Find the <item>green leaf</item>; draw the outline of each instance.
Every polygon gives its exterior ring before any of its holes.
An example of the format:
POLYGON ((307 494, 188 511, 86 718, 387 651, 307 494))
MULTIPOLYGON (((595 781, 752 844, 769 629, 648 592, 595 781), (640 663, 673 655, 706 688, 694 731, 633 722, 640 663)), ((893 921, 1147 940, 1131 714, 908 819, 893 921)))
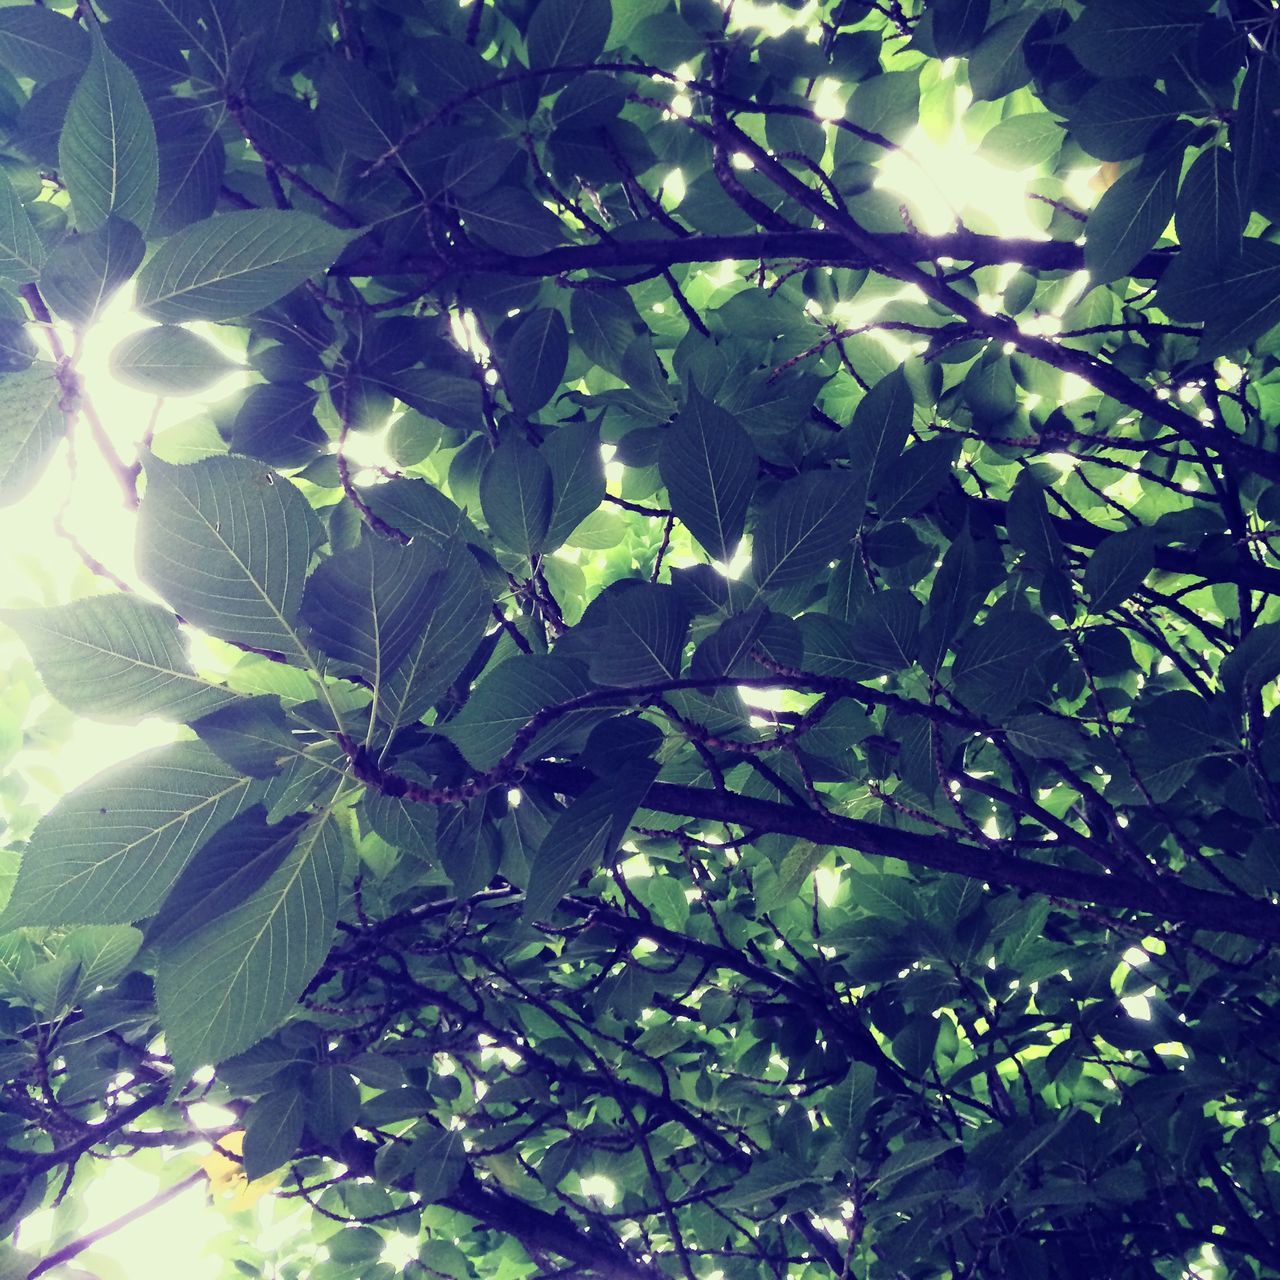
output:
POLYGON ((354 665, 371 683, 377 698, 386 680, 418 641, 422 621, 440 607, 445 577, 443 561, 429 544, 416 542, 406 546, 366 530, 356 547, 324 559, 306 585, 301 611, 314 644, 333 659, 354 665))
POLYGON ((956 440, 943 436, 938 436, 910 447, 884 470, 872 494, 877 512, 882 522, 915 515, 938 495, 949 484, 958 451, 956 440))
POLYGON ((143 935, 138 929, 128 925, 88 925, 73 930, 63 939, 59 947, 59 954, 73 957, 79 965, 78 991, 91 995, 98 987, 114 983, 130 966, 142 945, 143 935))
POLYGON ((147 487, 138 516, 138 563, 140 575, 188 621, 221 638, 262 649, 306 657, 294 629, 315 534, 314 517, 297 488, 262 465, 245 459, 218 456, 185 466, 166 464, 152 455, 146 466, 147 487))
POLYGON ((217 112, 207 110, 197 101, 172 98, 163 100, 154 107, 159 151, 159 189, 155 211, 149 231, 153 235, 168 235, 214 213, 226 164, 226 153, 221 131, 226 115, 220 108, 217 112))
POLYGON ((1012 169, 1024 169, 1042 164, 1058 153, 1064 140, 1062 125, 1046 112, 1035 112, 1010 117, 1000 122, 987 132, 982 141, 982 151, 996 163, 1012 169))
POLYGON ((480 499, 486 522, 499 546, 523 556, 532 557, 541 551, 550 526, 554 498, 551 470, 542 455, 518 436, 511 436, 496 449, 485 466, 480 482, 480 499))
POLYGON ((21 5, 0 9, 0 65, 13 74, 41 83, 81 74, 90 58, 90 41, 85 31, 71 18, 36 5, 21 5))
POLYGON ((40 476, 67 429, 66 417, 61 407, 62 391, 53 366, 45 362, 37 362, 28 369, 0 378, 0 445, 4 455, 0 463, 0 507, 9 506, 21 499, 40 476))
POLYGON ((307 1111, 304 1095, 297 1089, 282 1089, 265 1094, 251 1106, 245 1118, 242 1158, 245 1177, 252 1180, 270 1173, 290 1159, 297 1150, 302 1138, 307 1111))
POLYGON ((229 320, 257 311, 276 301, 331 265, 353 234, 328 225, 312 215, 296 211, 258 210, 221 213, 185 228, 166 239, 138 276, 137 307, 150 319, 174 324, 194 319, 229 320))
POLYGON ((1182 183, 1176 206, 1176 229, 1183 252, 1207 263, 1225 264, 1238 256, 1241 246, 1241 237, 1247 217, 1239 199, 1234 156, 1223 147, 1213 146, 1206 149, 1192 165, 1182 183))
POLYGON ((659 769, 655 763, 641 759, 627 764, 592 782, 552 823, 533 858, 524 908, 525 919, 547 918, 562 895, 572 887, 584 871, 609 861, 623 840, 630 821, 641 804, 659 769))
POLYGON ((71 99, 59 142, 59 171, 70 193, 78 228, 89 232, 101 226, 112 214, 142 229, 147 227, 155 207, 158 188, 159 160, 154 123, 132 72, 108 48, 96 30, 90 62, 71 99))
POLYGON ((49 692, 72 711, 101 718, 124 721, 154 714, 188 722, 237 700, 235 694, 196 675, 187 656, 176 620, 170 611, 131 595, 117 594, 90 598, 51 608, 1 611, 0 619, 16 630, 28 648, 49 692))
POLYGON ((900 670, 914 663, 918 648, 919 622, 922 610, 920 603, 908 590, 892 589, 875 593, 858 611, 852 621, 850 637, 851 657, 876 669, 878 673, 900 670))
POLYGON ((346 1067, 338 1064, 327 1064, 319 1067, 312 1073, 307 1090, 307 1127, 323 1140, 336 1143, 354 1126, 359 1113, 360 1101, 359 1089, 346 1067))
POLYGON ((458 1129, 443 1129, 432 1124, 413 1144, 409 1153, 409 1160, 414 1172, 414 1189, 425 1203, 435 1203, 449 1196, 458 1186, 467 1168, 464 1133, 458 1129))
MULTIPOLYGON (((578 698, 591 689, 584 664, 555 655, 521 655, 499 664, 481 678, 463 709, 442 728, 475 769, 490 770, 512 747, 518 734, 540 710, 578 698)), ((527 759, 570 731, 574 717, 568 714, 557 719, 519 754, 527 759)))
POLYGON ((556 429, 542 447, 541 452, 551 472, 553 503, 548 530, 543 545, 545 551, 553 550, 568 540, 584 519, 597 510, 605 498, 606 482, 597 426, 583 422, 564 424, 556 429))
POLYGON ((1149 81, 1135 78, 1100 81, 1087 91, 1070 110, 1070 132, 1083 148, 1098 159, 1109 161, 1125 160, 1141 154, 1158 129, 1178 116, 1179 107, 1169 96, 1155 88, 1149 81))
POLYGON ((610 594, 605 623, 595 638, 590 657, 590 678, 599 685, 613 687, 643 686, 676 678, 680 673, 684 645, 689 626, 689 618, 675 588, 653 584, 635 584, 610 594))
POLYGON ((837 471, 804 474, 783 483, 762 514, 753 532, 752 573, 759 591, 780 590, 809 582, 819 569, 837 557, 856 532, 859 508, 854 498, 858 482, 837 471))
POLYGON ((578 65, 593 61, 604 49, 612 21, 612 9, 609 0, 540 0, 529 23, 526 39, 529 66, 536 70, 578 65))
POLYGON ((940 58, 949 58, 967 54, 982 37, 990 11, 990 0, 940 0, 929 8, 933 18, 932 31, 934 46, 940 58))
MULTIPOLYGON (((0 276, 22 283, 39 277, 45 261, 44 248, 8 176, 0 169, 0 276)), ((0 9, 0 17, 6 11, 0 9)))
POLYGON ((202 843, 246 804, 253 793, 252 782, 224 764, 200 743, 183 742, 154 750, 112 768, 65 796, 38 824, 24 854, 18 878, 3 917, 6 926, 77 923, 130 923, 153 913, 202 843))
POLYGON ((464 226, 469 235, 490 248, 518 256, 531 256, 548 251, 564 241, 567 232, 560 220, 529 192, 521 188, 502 186, 460 200, 464 226))
POLYGON ((750 437, 732 416, 691 388, 682 411, 663 434, 658 459, 659 468, 674 513, 714 560, 730 561, 744 532, 747 511, 756 482, 758 459, 750 437))
POLYGON ((1093 0, 1066 33, 1066 44, 1087 70, 1101 76, 1120 77, 1156 68, 1175 50, 1193 36, 1202 21, 1203 9, 1192 0, 1093 0))
POLYGON ((59 317, 82 327, 90 325, 122 285, 131 279, 142 263, 146 247, 141 232, 132 224, 112 215, 95 231, 67 236, 53 249, 40 276, 40 290, 47 303, 59 317))
POLYGON ((208 340, 179 326, 161 325, 142 330, 124 339, 112 352, 110 364, 112 374, 126 384, 157 395, 186 395, 206 390, 238 366, 208 340))
POLYGON ((1245 238, 1238 254, 1218 263, 1214 258, 1180 253, 1161 279, 1157 294, 1157 303, 1171 318, 1206 323, 1198 352, 1202 359, 1250 345, 1280 321, 1280 245, 1253 238, 1245 238))
POLYGON ((848 431, 848 444, 853 480, 853 492, 850 496, 859 522, 867 500, 891 464, 901 455, 909 436, 914 410, 912 395, 904 371, 899 367, 875 384, 858 404, 848 431))
POLYGON ((1240 91, 1238 105, 1228 124, 1228 136, 1235 165, 1240 203, 1246 211, 1253 207, 1261 179, 1273 170, 1276 147, 1276 113, 1280 106, 1280 70, 1272 57, 1251 57, 1240 91))
POLYGON ((1174 212, 1178 175, 1176 168, 1149 160, 1122 175, 1103 195, 1089 217, 1084 254, 1085 266, 1096 283, 1106 283, 1126 274, 1155 243, 1165 230, 1174 212))
POLYGON ((291 850, 267 882, 243 902, 192 933, 167 943, 161 950, 156 975, 156 1001, 173 1059, 176 1080, 185 1080, 196 1067, 220 1062, 258 1042, 282 1022, 326 957, 336 925, 339 889, 347 850, 338 823, 327 808, 302 827, 291 850))
POLYGON ((379 380, 383 386, 410 408, 449 427, 470 431, 478 428, 482 420, 482 394, 477 383, 471 379, 427 369, 410 368, 382 376, 379 380))
POLYGON ((1026 610, 1007 609, 998 613, 991 613, 983 623, 970 629, 958 648, 952 674, 962 701, 993 714, 1014 709, 1029 692, 1043 684, 1041 664, 1060 643, 1059 633, 1043 618, 1026 610))
POLYGON ((392 729, 420 719, 452 686, 479 645, 490 620, 491 603, 471 554, 464 549, 459 555, 449 560, 422 615, 417 620, 417 634, 409 650, 383 685, 375 713, 392 729))
POLYGON ((817 1180, 819 1176, 809 1164, 803 1163, 784 1153, 777 1152, 754 1159, 749 1170, 735 1180, 727 1194, 717 1199, 722 1208, 754 1209, 765 1205, 775 1197, 803 1184, 817 1180))
POLYGON ((1119 605, 1138 589, 1154 566, 1154 539, 1150 529, 1136 528, 1109 535, 1100 543, 1088 560, 1083 585, 1095 614, 1100 614, 1119 605))
POLYGON ((1030 7, 1007 16, 990 28, 970 57, 968 64, 969 83, 975 99, 980 102, 999 99, 1028 83, 1032 77, 1023 52, 1023 40, 1039 14, 1035 8, 1030 7))
POLYGON ((191 727, 205 744, 232 767, 251 777, 268 778, 279 773, 283 765, 296 756, 299 748, 291 733, 278 698, 270 694, 242 698, 193 722, 191 727))
POLYGON ((503 384, 514 408, 526 416, 543 407, 559 390, 568 360, 568 333, 563 316, 558 311, 548 308, 539 308, 522 317, 508 341, 500 363, 503 384))

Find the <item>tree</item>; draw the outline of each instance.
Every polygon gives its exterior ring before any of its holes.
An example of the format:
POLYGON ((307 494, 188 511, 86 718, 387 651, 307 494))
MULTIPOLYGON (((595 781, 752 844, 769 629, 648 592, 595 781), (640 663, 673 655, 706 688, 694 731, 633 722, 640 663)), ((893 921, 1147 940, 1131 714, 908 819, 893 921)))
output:
MULTIPOLYGON (((0 8, 1 501, 18 503, 47 469, 99 452, 136 513, 137 571, 115 571, 79 541, 88 586, 62 601, 4 612, 39 673, 15 658, 5 702, 8 901, 0 918, 0 1210, 9 1230, 92 1177, 92 1160, 213 1144, 209 1173, 313 1205, 316 1248, 260 1248, 247 1218, 229 1248, 247 1276, 393 1277, 389 1240, 427 1277, 1195 1277, 1279 1275, 1279 861, 1280 459, 1274 440, 1280 311, 1280 85, 1271 5, 1201 0, 855 0, 745 9, 702 1, 84 0, 0 8), (1023 178, 1039 235, 1011 236, 979 208, 939 233, 877 181, 919 131, 965 137, 1023 178), (115 347, 114 375, 159 397, 202 392, 238 366, 242 389, 120 454, 104 390, 81 376, 82 337, 123 289, 151 324, 115 347), (49 698, 79 717, 175 721, 174 742, 111 766, 39 815, 24 779, 50 723, 49 698), (221 1102, 236 1121, 202 1128, 194 1101, 221 1102)), ((92 1242, 70 1233, 46 1260, 9 1248, 6 1275, 54 1274, 92 1242)))

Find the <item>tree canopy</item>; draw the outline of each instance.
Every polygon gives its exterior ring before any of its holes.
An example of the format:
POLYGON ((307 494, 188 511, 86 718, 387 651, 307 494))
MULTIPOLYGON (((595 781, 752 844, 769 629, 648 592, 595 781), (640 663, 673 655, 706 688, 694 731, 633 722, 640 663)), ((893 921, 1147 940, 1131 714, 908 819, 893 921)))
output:
POLYGON ((62 598, 11 600, 0 619, 18 638, 0 696, 4 895, 0 924, 0 1209, 3 1276, 85 1274, 95 1255, 68 1211, 47 1256, 26 1253, 21 1224, 122 1160, 151 1161, 166 1186, 191 1177, 312 1206, 303 1237, 264 1243, 249 1213, 229 1211, 226 1274, 320 1280, 426 1277, 777 1280, 1279 1276, 1280 1136, 1280 548, 1280 67, 1270 49, 1280 21, 1266 0, 725 0, 39 0, 0 9, 0 504, 93 457, 136 520, 136 563, 119 567, 56 519, 85 568, 62 598), (80 717, 123 725, 167 719, 172 738, 43 803, 39 781, 80 717), (100 315, 128 294, 146 324, 115 343, 111 379, 197 411, 176 426, 114 420, 110 378, 87 376, 81 355, 100 315), (1019 190, 1014 217, 957 191, 964 164, 1002 166, 1019 190), (900 195, 892 174, 935 185, 936 201, 900 195))

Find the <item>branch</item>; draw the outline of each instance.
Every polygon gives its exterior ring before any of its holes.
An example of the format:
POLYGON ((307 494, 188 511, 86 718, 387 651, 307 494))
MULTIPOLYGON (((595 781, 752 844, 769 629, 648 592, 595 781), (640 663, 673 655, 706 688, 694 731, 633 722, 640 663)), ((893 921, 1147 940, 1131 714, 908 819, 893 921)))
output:
POLYGON ((28 1273, 27 1280, 32 1280, 69 1261, 107 1237, 145 1216, 199 1183, 206 1175, 203 1170, 196 1170, 177 1183, 159 1192, 148 1200, 109 1222, 70 1242, 41 1261, 28 1273))
MULTIPOLYGON (((526 277, 548 277, 581 270, 662 269, 689 263, 799 259, 815 263, 866 263, 867 255, 854 249, 846 236, 826 229, 722 235, 659 236, 566 246, 527 256, 471 248, 437 256, 364 257, 339 264, 332 274, 348 276, 493 272, 526 277)), ((978 266, 1013 263, 1044 271, 1075 271, 1083 269, 1083 247, 1071 242, 983 235, 963 230, 936 236, 902 233, 876 236, 878 250, 912 261, 933 261, 943 256, 978 266)), ((1145 256, 1131 273, 1137 277, 1158 279, 1176 254, 1171 251, 1155 251, 1145 256)))
MULTIPOLYGON (((927 835, 759 799, 737 793, 659 782, 652 785, 644 801, 644 807, 671 814, 739 825, 885 857, 1010 888, 1026 890, 1066 901, 1136 911, 1192 927, 1280 942, 1280 909, 1271 903, 1168 883, 1148 883, 1120 875, 1100 876, 1046 863, 1039 863, 940 836, 927 835)), ((529 767, 527 775, 567 795, 577 795, 592 781, 593 775, 578 766, 543 762, 529 767)))

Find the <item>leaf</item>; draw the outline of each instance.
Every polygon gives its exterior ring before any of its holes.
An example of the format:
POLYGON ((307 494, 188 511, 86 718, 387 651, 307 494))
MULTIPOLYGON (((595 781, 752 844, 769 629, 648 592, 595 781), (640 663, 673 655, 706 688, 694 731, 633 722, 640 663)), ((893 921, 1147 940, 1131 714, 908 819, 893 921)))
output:
POLYGON ((917 514, 941 492, 950 481, 958 450, 956 441, 945 436, 938 436, 910 447, 885 469, 872 494, 880 521, 889 521, 917 514))
POLYGON ((123 340, 112 352, 110 363, 111 373, 126 384, 157 395, 187 395, 208 389, 238 366, 206 339, 181 327, 169 325, 159 325, 139 331, 123 340))
POLYGON ((307 1091, 308 1109, 306 1119, 307 1126, 324 1141, 336 1143, 355 1125, 360 1107, 360 1092, 348 1069, 342 1064, 325 1064, 317 1068, 311 1075, 307 1091))
POLYGON ((231 427, 230 444, 232 450, 275 466, 290 467, 302 465, 309 461, 329 443, 315 416, 317 393, 303 383, 291 382, 280 383, 272 382, 250 386, 238 409, 231 427))
POLYGON ((280 1089, 265 1094, 250 1107, 244 1121, 244 1134, 242 1154, 244 1176, 251 1181, 272 1172, 291 1158, 297 1150, 302 1138, 306 1109, 304 1095, 297 1089, 280 1089))
POLYGON ((35 5, 23 5, 0 9, 0 65, 13 74, 41 83, 81 74, 90 58, 90 41, 85 31, 69 17, 35 5))
POLYGON ((1271 57, 1250 58, 1240 91, 1238 105, 1228 124, 1228 135, 1235 166, 1240 204, 1245 211, 1253 208, 1260 181, 1274 168, 1277 149, 1276 111, 1280 108, 1280 69, 1271 57))
POLYGON ((659 770, 657 764, 641 758, 610 772, 608 776, 596 779, 555 818, 533 857, 523 913, 525 919, 545 919, 585 870, 611 860, 659 770))
POLYGON ((414 1172, 414 1189, 425 1203, 435 1203, 449 1196, 458 1186, 467 1168, 463 1130, 445 1129, 432 1125, 413 1143, 408 1157, 414 1172))
POLYGON ((491 603, 471 554, 464 549, 459 556, 450 559, 417 624, 417 633, 411 647, 384 684, 375 711, 391 730, 421 718, 453 685, 479 645, 490 620, 491 603))
POLYGON ((1210 264, 1223 264, 1238 256, 1241 246, 1241 237, 1247 218, 1239 198, 1233 154, 1224 148, 1213 146, 1206 149, 1192 165, 1182 183, 1176 206, 1176 229, 1183 252, 1210 264))
POLYGON ((115 294, 135 273, 142 263, 146 247, 141 232, 130 223, 112 215, 95 231, 67 236, 53 249, 40 276, 40 290, 47 303, 59 317, 82 327, 90 325, 115 294))
POLYGON ((200 739, 223 760, 242 773, 255 778, 270 778, 279 773, 284 765, 297 755, 299 748, 289 729, 279 698, 273 695, 259 695, 242 698, 193 722, 191 727, 200 739))
POLYGON ((1280 245, 1253 238, 1245 238, 1238 253, 1222 262, 1191 254, 1180 254, 1160 281, 1156 303, 1172 318, 1206 323, 1198 352, 1202 359, 1250 345, 1280 321, 1280 245))
POLYGON ((1038 17, 1037 9, 1030 7, 1004 18, 989 29, 969 58, 968 73, 970 87, 977 101, 994 101, 1027 84, 1032 76, 1023 52, 1023 40, 1038 17))
POLYGON ((862 606, 852 620, 850 637, 851 657, 876 669, 878 673, 900 670, 914 663, 918 648, 918 636, 921 605, 909 591, 898 589, 876 592, 862 606))
POLYGON ((990 12, 990 0, 941 0, 929 8, 933 16, 932 32, 934 46, 940 58, 950 58, 968 53, 981 38, 990 12))
POLYGON ((67 429, 66 419, 60 404, 62 393, 53 365, 38 361, 28 369, 0 378, 0 449, 4 450, 0 464, 0 507, 11 505, 23 497, 40 476, 67 429))
POLYGON ((89 64, 71 99, 59 142, 59 172, 70 193, 78 229, 93 231, 114 215, 145 230, 154 211, 158 188, 159 160, 154 123, 132 72, 108 48, 96 30, 89 64))
POLYGON ((1192 0, 1093 0, 1068 30, 1065 42, 1086 69, 1100 76, 1125 76, 1155 68, 1194 34, 1200 25, 1202 9, 1192 0))
POLYGON ((303 826, 287 856, 265 884, 242 903, 188 935, 169 942, 161 949, 156 974, 156 1001, 174 1064, 175 1079, 185 1081, 198 1066, 218 1063, 256 1043, 279 1025, 320 967, 329 949, 337 919, 338 895, 346 852, 339 825, 327 808, 303 826))
POLYGON ((165 240, 138 276, 137 307, 144 315, 159 322, 176 323, 195 319, 230 320, 264 308, 327 268, 354 234, 332 227, 310 214, 297 211, 255 210, 221 213, 186 227, 165 240))
POLYGON ((3 915, 4 926, 80 923, 107 924, 130 923, 154 912, 200 845, 250 801, 252 784, 198 743, 184 742, 153 750, 108 770, 66 795, 38 824, 25 851, 13 893, 3 915))
POLYGON ((607 687, 631 687, 658 683, 678 677, 690 621, 678 594, 673 587, 652 584, 636 584, 611 594, 604 624, 595 639, 590 658, 590 671, 592 682, 607 687))
POLYGON ((235 701, 237 695, 196 675, 187 657, 175 617, 166 609, 133 596, 117 594, 90 598, 51 608, 1 611, 0 619, 15 629, 27 647, 50 694, 73 711, 106 719, 126 721, 153 714, 188 722, 235 701))
POLYGON ((1056 155, 1065 140, 1061 124, 1046 112, 1035 112, 1009 117, 992 127, 982 139, 981 150, 996 163, 1008 168, 1023 169, 1039 165, 1056 155))
POLYGON ((490 248, 518 256, 531 256, 548 251, 564 241, 566 233, 562 222, 527 190, 509 186, 501 186, 459 200, 465 229, 469 235, 490 248))
MULTIPOLYGON (((8 176, 0 169, 0 277, 21 282, 29 281, 40 276, 45 260, 44 248, 8 176)), ((0 16, 8 11, 0 10, 0 16)))
POLYGON ((856 532, 858 518, 854 495, 856 482, 840 472, 806 473, 783 483, 762 514, 753 532, 752 573, 759 591, 778 590, 806 583, 824 566, 837 557, 856 532))
POLYGON ((424 862, 430 862, 435 851, 437 827, 437 810, 433 807, 416 803, 366 790, 361 802, 361 808, 369 828, 401 852, 424 862))
POLYGON ((226 162, 226 151, 220 131, 226 115, 221 109, 215 114, 189 99, 168 98, 154 106, 159 156, 159 188, 156 207, 149 230, 152 235, 168 235, 214 214, 226 162))
POLYGON ((542 455, 518 436, 511 436, 496 448, 485 467, 480 479, 480 500, 485 519, 495 540, 504 548, 526 557, 533 557, 541 551, 550 526, 554 498, 551 471, 542 455))
POLYGON ((1136 78, 1100 81, 1084 93, 1070 111, 1070 127, 1073 138, 1090 154, 1104 161, 1121 161, 1140 155, 1158 129, 1177 117, 1180 108, 1169 96, 1158 90, 1147 80, 1136 78))
POLYGON ((503 384, 514 408, 526 416, 543 407, 559 390, 568 360, 568 333, 563 316, 552 308, 539 308, 521 318, 508 342, 500 363, 503 384))
POLYGON ((1129 272, 1163 233, 1174 213, 1178 174, 1175 167, 1148 161, 1122 175, 1103 195, 1089 216, 1084 254, 1085 266, 1095 283, 1107 283, 1129 272))
POLYGON ((1007 525, 1010 541, 1024 553, 1027 563, 1039 573, 1050 573, 1061 569, 1065 554, 1062 542, 1050 517, 1044 490, 1030 471, 1024 471, 1019 476, 1013 488, 1007 507, 1007 525))
POLYGON ((529 65, 534 70, 552 69, 563 66, 574 67, 592 61, 604 50, 612 21, 612 11, 609 0, 540 0, 529 22, 526 43, 529 65))
POLYGON ((983 623, 970 629, 958 648, 952 674, 962 700, 994 714, 1015 708, 1030 690, 1044 684, 1040 666, 1060 642, 1059 633, 1043 618, 1026 610, 1007 609, 998 613, 990 613, 983 623))
POLYGON ((853 478, 852 502, 859 522, 867 500, 891 464, 901 455, 909 436, 914 410, 912 394, 904 372, 900 367, 877 382, 858 404, 848 431, 848 446, 853 478))
POLYGON ((819 1176, 811 1166, 800 1162, 785 1153, 777 1152, 753 1159, 750 1170, 735 1179, 730 1190, 716 1201, 720 1207, 730 1209, 750 1209, 759 1207, 776 1197, 805 1183, 819 1180, 819 1176))
MULTIPOLYGON (((149 947, 181 940, 245 901, 271 878, 293 846, 305 818, 295 814, 273 825, 268 823, 266 808, 256 803, 225 824, 206 841, 190 860, 162 905, 147 925, 146 942, 149 947)), ((340 770, 329 775, 335 784, 340 770)))
POLYGON ((758 459, 751 438, 732 416, 690 387, 685 406, 672 425, 664 431, 658 457, 659 470, 669 494, 672 510, 713 559, 729 562, 744 532, 747 511, 756 482, 758 459))
POLYGON ((164 463, 153 455, 146 465, 147 487, 138 516, 138 563, 140 575, 188 621, 221 638, 262 649, 306 657, 295 631, 314 536, 313 515, 297 488, 262 465, 239 457, 213 457, 183 467, 164 463))
POLYGON ((427 544, 412 543, 406 547, 367 530, 355 548, 329 557, 320 564, 307 583, 300 614, 309 625, 311 641, 330 657, 355 666, 371 683, 377 699, 383 684, 416 642, 423 619, 440 606, 445 567, 436 552, 427 544))
MULTIPOLYGON (((483 675, 462 710, 442 728, 474 768, 481 770, 491 769, 512 747, 518 735, 541 709, 578 698, 591 689, 584 664, 554 655, 521 655, 501 663, 483 675)), ((527 759, 570 731, 573 716, 560 716, 547 732, 539 733, 519 755, 527 759)))
POLYGON ((597 510, 605 498, 606 482, 597 426, 585 423, 566 423, 557 428, 540 449, 551 472, 553 501, 549 525, 543 546, 545 551, 554 550, 568 540, 584 519, 597 510))
POLYGON ((1119 605, 1138 589, 1154 566, 1154 539, 1150 528, 1136 528, 1109 535, 1101 542, 1088 559, 1083 580, 1084 590, 1090 601, 1093 613, 1100 614, 1119 605))
POLYGON ((409 368, 379 377, 381 384, 409 407, 450 427, 468 431, 478 428, 482 420, 482 394, 475 380, 426 369, 409 368))
POLYGON ((59 947, 59 956, 72 956, 79 965, 78 991, 91 995, 96 988, 114 983, 129 967, 142 945, 143 935, 138 929, 127 925, 89 925, 75 929, 64 938, 59 947))

